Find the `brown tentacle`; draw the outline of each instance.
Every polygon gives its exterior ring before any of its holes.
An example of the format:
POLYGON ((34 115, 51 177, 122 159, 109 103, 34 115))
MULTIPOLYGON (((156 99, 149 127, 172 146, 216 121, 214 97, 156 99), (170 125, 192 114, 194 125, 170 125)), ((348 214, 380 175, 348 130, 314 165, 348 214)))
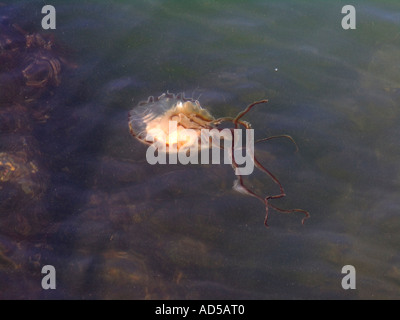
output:
MULTIPOLYGON (((211 122, 212 124, 217 126, 221 124, 223 122, 230 122, 234 123, 234 118, 230 117, 222 117, 224 118, 219 118, 211 122)), ((251 125, 248 122, 244 121, 237 121, 237 123, 242 125, 247 129, 251 129, 251 125)))
POLYGON ((253 107, 259 104, 266 103, 269 101, 267 99, 263 99, 265 100, 262 100, 254 102, 246 107, 246 109, 240 112, 233 120, 233 122, 235 126, 236 129, 237 127, 238 120, 248 113, 253 107))
MULTIPOLYGON (((254 156, 254 162, 259 169, 270 176, 274 182, 278 184, 281 193, 279 195, 269 196, 262 198, 262 197, 251 190, 245 184, 241 175, 238 175, 238 183, 242 189, 243 190, 249 195, 255 197, 265 204, 266 216, 265 214, 264 224, 267 228, 268 226, 267 222, 268 218, 268 200, 271 199, 275 199, 284 197, 285 195, 283 187, 279 181, 269 170, 262 166, 260 162, 256 159, 255 154, 254 156)), ((234 170, 238 167, 236 162, 235 161, 234 156, 234 152, 232 152, 232 166, 234 170)), ((232 135, 232 149, 234 145, 234 140, 233 129, 231 129, 232 135)))
POLYGON ((279 138, 286 138, 290 140, 295 146, 296 148, 296 152, 300 151, 299 150, 298 146, 294 139, 289 135, 278 135, 274 136, 271 136, 269 137, 256 140, 255 143, 257 143, 274 139, 279 138))
POLYGON ((305 220, 309 218, 310 218, 310 213, 308 211, 301 209, 282 209, 273 205, 270 203, 268 203, 268 207, 269 206, 275 210, 282 213, 290 213, 299 212, 304 214, 306 216, 302 219, 301 223, 304 224, 305 220))
MULTIPOLYGON (((265 204, 266 213, 264 221, 264 225, 268 228, 268 223, 269 207, 270 207, 279 212, 284 213, 290 213, 299 212, 305 214, 305 216, 302 220, 302 224, 304 224, 304 221, 310 217, 310 215, 308 211, 301 209, 282 209, 270 203, 269 200, 282 198, 286 196, 286 194, 282 185, 272 172, 271 172, 260 163, 254 155, 254 162, 257 168, 269 176, 279 187, 280 193, 276 195, 270 195, 263 198, 248 188, 245 184, 241 175, 238 175, 237 182, 240 186, 247 194, 257 198, 265 204)), ((269 100, 262 100, 253 103, 248 106, 234 118, 229 117, 217 119, 215 122, 216 126, 223 122, 232 122, 236 130, 240 125, 249 130, 250 124, 244 121, 239 120, 244 116, 255 106, 262 103, 267 103, 269 100)), ((296 152, 299 150, 296 142, 291 136, 287 135, 278 135, 257 140, 256 143, 270 140, 278 138, 284 138, 288 139, 295 144, 296 148, 296 152)), ((234 154, 232 151, 232 166, 234 170, 238 167, 234 159, 234 154)), ((234 145, 234 141, 232 141, 232 148, 234 145)), ((233 129, 230 130, 233 132, 233 129)))

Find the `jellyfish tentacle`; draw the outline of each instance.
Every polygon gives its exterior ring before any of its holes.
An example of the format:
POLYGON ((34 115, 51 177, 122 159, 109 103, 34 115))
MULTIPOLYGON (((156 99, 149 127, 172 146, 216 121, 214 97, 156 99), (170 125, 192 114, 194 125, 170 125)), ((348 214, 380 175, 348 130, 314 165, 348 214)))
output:
POLYGON ((258 169, 270 176, 273 181, 279 186, 280 192, 279 196, 283 197, 286 196, 284 189, 282 185, 278 179, 276 178, 274 174, 267 169, 259 162, 255 156, 254 157, 254 163, 258 169))
MULTIPOLYGON (((269 207, 281 213, 293 213, 297 212, 302 213, 306 216, 302 219, 301 223, 304 224, 304 221, 310 217, 310 215, 308 211, 301 209, 282 209, 272 204, 269 200, 279 199, 286 196, 283 186, 275 175, 261 164, 253 154, 254 163, 258 169, 268 175, 279 187, 280 193, 276 195, 269 195, 264 198, 254 192, 245 184, 242 176, 238 175, 236 182, 235 180, 234 188, 238 191, 254 197, 262 201, 265 206, 266 214, 265 213, 264 224, 268 228, 269 207)), ((266 100, 262 100, 253 103, 246 107, 246 109, 239 113, 235 118, 227 117, 217 119, 212 123, 217 126, 223 122, 232 122, 236 130, 240 125, 249 130, 251 127, 250 123, 240 120, 244 116, 256 105, 269 102, 266 100)), ((299 149, 298 146, 294 139, 289 135, 277 135, 257 140, 255 143, 267 141, 274 139, 281 138, 289 139, 296 147, 296 153, 299 149)), ((234 170, 239 167, 238 166, 234 159, 234 155, 232 152, 232 166, 234 170)), ((235 141, 233 141, 232 148, 235 141)), ((232 133, 234 129, 231 129, 232 133)))
MULTIPOLYGON (((269 212, 268 205, 268 199, 281 198, 285 196, 283 187, 279 181, 269 170, 262 166, 260 162, 255 158, 255 155, 253 155, 254 162, 259 169, 263 172, 269 175, 273 180, 273 181, 277 183, 280 189, 281 194, 274 196, 268 196, 264 198, 254 192, 248 187, 244 183, 242 175, 238 175, 234 185, 235 190, 243 193, 243 192, 260 200, 265 206, 266 214, 265 213, 264 223, 265 227, 268 227, 267 221, 269 212)), ((239 167, 238 166, 234 158, 234 154, 232 152, 232 166, 234 170, 239 167)), ((233 131, 233 129, 230 130, 233 131)))
MULTIPOLYGON (((222 122, 229 122, 234 123, 234 118, 230 117, 222 117, 224 118, 219 118, 211 122, 211 125, 219 126, 222 122)), ((246 121, 242 121, 238 120, 237 123, 241 125, 246 129, 251 129, 251 127, 250 123, 246 121)), ((239 127, 235 127, 236 129, 239 127)))
MULTIPOLYGON (((276 195, 270 195, 263 198, 252 191, 245 184, 241 175, 238 176, 237 184, 248 194, 252 196, 257 198, 263 202, 265 206, 265 214, 264 223, 265 227, 268 227, 269 207, 270 207, 279 212, 284 213, 292 213, 299 212, 305 214, 305 216, 302 220, 302 224, 304 224, 304 221, 310 217, 310 215, 308 211, 301 209, 282 209, 272 204, 271 204, 269 200, 278 199, 282 198, 286 196, 283 186, 275 175, 262 165, 254 155, 254 162, 257 168, 268 175, 279 187, 280 193, 276 195)), ((232 121, 235 125, 236 129, 240 123, 247 129, 250 125, 246 122, 240 121, 240 118, 246 114, 253 107, 260 103, 254 103, 250 105, 232 121)), ((288 135, 278 135, 262 139, 257 140, 256 143, 270 140, 278 138, 286 138, 295 144, 297 153, 298 147, 296 143, 292 137, 288 135)), ((234 169, 237 168, 237 165, 233 157, 232 165, 234 169)))
POLYGON ((221 117, 223 118, 219 118, 211 122, 211 125, 213 125, 217 127, 223 122, 231 122, 233 123, 234 118, 230 117, 221 117))
POLYGON ((309 218, 310 216, 309 212, 305 210, 301 209, 282 209, 272 204, 269 200, 278 199, 282 198, 286 196, 286 193, 285 193, 282 185, 278 179, 267 169, 264 167, 255 159, 255 163, 256 163, 260 166, 259 169, 264 172, 268 174, 273 180, 275 182, 278 184, 281 193, 277 195, 272 195, 266 196, 264 200, 266 207, 266 215, 264 220, 264 224, 267 228, 268 226, 267 222, 268 218, 268 207, 270 207, 279 212, 284 213, 292 213, 299 212, 305 214, 305 216, 302 220, 301 223, 304 225, 305 220, 309 218))
POLYGON ((266 99, 263 100, 257 101, 249 105, 242 111, 233 119, 233 123, 235 124, 235 128, 237 128, 238 121, 245 115, 255 106, 259 104, 266 103, 269 101, 266 99))
POLYGON ((269 205, 267 200, 264 201, 266 213, 265 215, 264 222, 264 226, 268 228, 269 227, 268 223, 269 209, 268 210, 269 205))
POLYGON ((245 193, 258 199, 262 202, 264 203, 265 201, 261 196, 252 191, 244 184, 243 177, 240 175, 239 174, 237 180, 235 180, 235 182, 234 186, 236 190, 240 192, 245 193), (238 188, 240 187, 241 189, 238 188))
MULTIPOLYGON (((264 221, 264 226, 268 227, 267 221, 268 219, 268 199, 276 199, 281 198, 286 196, 282 185, 278 179, 267 169, 260 163, 253 154, 253 159, 254 163, 258 169, 265 173, 278 185, 281 193, 277 195, 267 196, 263 198, 254 192, 249 189, 244 183, 242 175, 238 175, 238 183, 241 189, 235 188, 239 191, 244 191, 248 194, 259 199, 265 206, 266 213, 264 221)), ((250 105, 240 114, 232 121, 237 129, 239 124, 243 125, 246 129, 250 127, 250 124, 246 122, 240 121, 240 118, 246 114, 252 107, 263 102, 255 103, 250 105)), ((235 163, 234 155, 232 152, 232 166, 234 170, 238 167, 236 161, 235 163)), ((233 147, 235 141, 231 141, 233 142, 232 147, 233 147)), ((235 129, 231 129, 232 132, 235 129)))
POLYGON ((277 135, 275 136, 271 136, 269 137, 256 140, 255 143, 263 142, 266 141, 278 138, 284 138, 288 139, 295 145, 296 149, 295 153, 296 152, 300 151, 299 150, 298 146, 294 139, 289 135, 277 135))
POLYGON ((297 212, 302 213, 305 215, 302 220, 301 223, 304 225, 305 220, 309 218, 310 218, 310 213, 306 210, 300 209, 294 208, 296 209, 284 209, 277 207, 274 205, 268 202, 268 206, 279 212, 284 213, 292 213, 297 212))

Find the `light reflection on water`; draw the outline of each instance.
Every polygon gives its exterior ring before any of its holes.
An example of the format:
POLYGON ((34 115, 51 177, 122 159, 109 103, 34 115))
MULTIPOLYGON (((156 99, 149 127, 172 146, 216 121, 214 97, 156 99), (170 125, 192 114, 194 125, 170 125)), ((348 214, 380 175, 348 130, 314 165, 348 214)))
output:
MULTIPOLYGON (((11 243, 0 260, 0 284, 9 290, 0 297, 38 298, 247 298, 398 298, 400 276, 399 235, 399 131, 400 73, 399 20, 393 18, 397 3, 383 2, 353 3, 358 9, 358 30, 344 32, 340 27, 340 6, 332 2, 322 7, 314 2, 288 1, 270 4, 262 1, 229 4, 166 2, 135 3, 82 1, 65 5, 64 1, 54 1, 59 16, 56 34, 74 50, 79 67, 72 79, 63 80, 64 105, 57 110, 41 133, 46 142, 42 149, 51 158, 52 182, 48 208, 54 212, 54 227, 45 240, 24 240, 15 248, 13 239, 2 239, 2 243, 11 243), (273 203, 284 208, 300 207, 311 211, 311 217, 302 227, 301 216, 271 212, 268 230, 263 225, 263 206, 255 199, 235 193, 232 189, 234 175, 230 166, 149 166, 145 160, 146 148, 128 135, 127 112, 146 97, 168 90, 196 97, 216 116, 232 116, 253 101, 268 98, 270 104, 253 110, 247 117, 259 138, 279 134, 292 134, 301 149, 293 154, 293 146, 283 140, 257 146, 260 159, 280 179, 288 196, 273 203), (38 286, 42 264, 53 264, 57 270, 58 290, 44 293, 38 286), (341 289, 341 268, 347 264, 355 265, 357 272, 357 290, 350 292, 341 289)), ((275 192, 276 186, 260 174, 250 180, 259 192, 275 192)))

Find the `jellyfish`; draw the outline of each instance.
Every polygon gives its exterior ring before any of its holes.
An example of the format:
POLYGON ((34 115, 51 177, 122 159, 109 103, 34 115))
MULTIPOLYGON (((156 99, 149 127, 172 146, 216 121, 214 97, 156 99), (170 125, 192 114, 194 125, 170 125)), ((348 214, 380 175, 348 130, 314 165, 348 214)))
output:
MULTIPOLYGON (((151 96, 145 101, 140 102, 138 106, 129 112, 129 128, 132 135, 141 142, 150 146, 159 145, 166 146, 163 150, 166 154, 179 153, 183 148, 185 152, 191 147, 199 149, 212 146, 208 143, 204 145, 204 137, 202 133, 206 130, 212 130, 216 132, 226 131, 231 132, 231 149, 237 147, 234 142, 235 136, 234 131, 245 129, 250 130, 252 125, 242 118, 256 106, 267 103, 266 99, 254 102, 249 105, 234 117, 228 117, 214 118, 209 111, 201 106, 198 100, 187 98, 181 93, 176 95, 167 91, 157 98, 151 96), (223 123, 229 123, 234 128, 225 128, 223 123), (185 134, 188 128, 192 135, 185 134), (170 126, 171 121, 176 125, 170 126)), ((230 150, 230 163, 236 174, 236 179, 233 185, 235 191, 254 197, 260 200, 265 207, 264 225, 268 227, 269 208, 281 213, 300 213, 304 215, 301 221, 302 225, 310 215, 308 211, 301 209, 282 209, 271 202, 286 196, 283 186, 276 176, 258 161, 253 153, 252 158, 255 167, 268 176, 279 187, 279 193, 263 196, 257 193, 244 183, 243 174, 237 173, 239 167, 234 151, 230 150)), ((276 135, 254 141, 258 143, 279 138, 285 138, 292 142, 298 151, 297 144, 290 135, 276 135)), ((221 146, 217 144, 222 150, 227 145, 221 146)))

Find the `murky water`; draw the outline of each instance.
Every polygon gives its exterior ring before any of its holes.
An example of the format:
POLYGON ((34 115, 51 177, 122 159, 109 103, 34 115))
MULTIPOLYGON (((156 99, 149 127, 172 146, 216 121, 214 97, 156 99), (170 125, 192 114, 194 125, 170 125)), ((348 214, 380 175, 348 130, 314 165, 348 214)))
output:
MULTIPOLYGON (((53 97, 54 108, 47 122, 38 125, 35 130, 50 178, 44 209, 48 220, 39 235, 18 238, 0 234, 0 298, 156 299, 229 299, 312 298, 369 299, 400 298, 400 202, 399 197, 400 171, 400 4, 396 1, 353 1, 357 14, 357 30, 343 30, 341 8, 348 3, 333 1, 171 1, 59 1, 52 2, 57 11, 57 29, 52 33, 70 49, 77 68, 63 80, 53 97), (300 148, 298 154, 287 140, 274 140, 257 145, 256 152, 261 162, 279 178, 288 196, 273 203, 281 208, 302 208, 311 212, 311 218, 301 225, 302 215, 270 212, 268 229, 263 226, 264 206, 257 200, 231 190, 235 175, 229 165, 149 165, 145 159, 146 147, 129 135, 127 112, 150 95, 159 95, 167 90, 195 97, 217 117, 235 115, 253 101, 268 98, 270 103, 253 109, 245 118, 252 123, 257 138, 290 133, 300 148), (41 267, 50 264, 57 270, 57 290, 42 290, 41 267), (356 268, 357 290, 342 290, 343 265, 352 265, 356 268)), ((12 2, 32 25, 41 21, 42 1, 12 2)), ((266 194, 277 193, 277 187, 264 175, 256 173, 249 179, 256 191, 266 194)))

